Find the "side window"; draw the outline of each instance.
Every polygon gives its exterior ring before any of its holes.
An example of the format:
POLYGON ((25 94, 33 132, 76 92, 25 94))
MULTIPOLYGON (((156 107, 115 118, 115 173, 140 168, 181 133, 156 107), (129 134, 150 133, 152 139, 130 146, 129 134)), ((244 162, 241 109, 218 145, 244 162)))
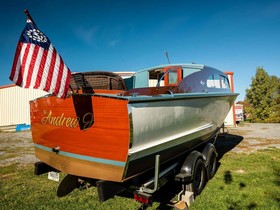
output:
MULTIPOLYGON (((159 79, 162 77, 163 73, 163 69, 162 68, 160 69, 156 69, 149 71, 149 83, 148 87, 156 87, 157 84, 159 79)), ((164 81, 162 79, 160 82, 160 86, 163 86, 164 85, 164 81)))
POLYGON ((223 89, 229 89, 230 87, 229 86, 229 82, 227 78, 223 76, 221 76, 221 84, 223 89))
POLYGON ((168 77, 168 83, 171 84, 177 84, 178 78, 178 76, 177 71, 170 71, 168 77))
POLYGON ((209 76, 207 80, 207 87, 210 88, 214 88, 229 89, 229 82, 227 78, 221 75, 217 74, 213 74, 209 76))
POLYGON ((214 75, 210 75, 207 80, 207 87, 210 88, 214 88, 215 87, 214 84, 214 75))
POLYGON ((212 88, 221 88, 220 77, 221 76, 217 74, 213 75, 215 74, 211 75, 210 75, 207 80, 207 87, 212 88))
POLYGON ((220 77, 220 75, 216 74, 214 76, 214 84, 215 88, 221 88, 220 77))
POLYGON ((164 68, 164 85, 167 86, 175 86, 179 84, 179 83, 182 79, 182 67, 180 66, 168 66, 164 68))

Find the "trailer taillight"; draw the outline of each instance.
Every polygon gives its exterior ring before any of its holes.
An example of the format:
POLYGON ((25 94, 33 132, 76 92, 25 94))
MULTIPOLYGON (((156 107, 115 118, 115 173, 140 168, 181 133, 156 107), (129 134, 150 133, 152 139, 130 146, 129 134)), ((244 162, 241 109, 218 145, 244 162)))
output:
POLYGON ((150 205, 152 202, 152 195, 150 194, 145 193, 137 191, 135 192, 134 193, 134 200, 135 200, 143 204, 150 205))

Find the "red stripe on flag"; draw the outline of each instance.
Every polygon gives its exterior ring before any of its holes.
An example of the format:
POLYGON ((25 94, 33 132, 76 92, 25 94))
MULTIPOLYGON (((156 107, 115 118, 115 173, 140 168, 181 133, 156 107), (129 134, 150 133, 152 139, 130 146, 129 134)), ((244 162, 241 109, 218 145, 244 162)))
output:
POLYGON ((59 64, 60 62, 58 71, 57 75, 58 73, 57 80, 58 82, 56 82, 56 86, 54 90, 54 95, 57 95, 59 92, 60 87, 61 83, 61 82, 58 81, 61 81, 62 79, 64 67, 64 63, 59 55, 59 62, 58 60, 59 64))
POLYGON ((31 56, 31 61, 29 67, 26 69, 28 70, 26 80, 25 88, 29 88, 31 82, 32 76, 36 61, 37 61, 37 57, 38 53, 40 47, 36 45, 35 46, 32 52, 30 51, 29 53, 33 54, 31 56))
POLYGON ((52 81, 53 74, 56 61, 56 56, 57 54, 54 48, 52 55, 50 63, 46 65, 49 65, 49 70, 46 82, 44 89, 44 90, 48 92, 50 89, 50 88, 52 81))
POLYGON ((42 77, 44 70, 47 58, 48 52, 49 51, 44 50, 43 53, 42 57, 38 71, 38 72, 35 85, 34 86, 35 89, 38 89, 41 83, 42 77))
POLYGON ((64 99, 66 96, 69 88, 71 76, 71 72, 67 67, 67 74, 66 81, 64 87, 64 92, 62 96, 60 97, 64 99))
POLYGON ((25 67, 28 55, 29 54, 30 44, 28 44, 27 43, 26 48, 24 52, 23 57, 21 63, 22 61, 22 64, 18 71, 19 71, 18 78, 15 84, 19 86, 21 86, 22 85, 23 77, 25 69, 25 67))
POLYGON ((10 78, 9 76, 10 80, 12 80, 13 82, 15 75, 16 70, 17 72, 17 68, 20 52, 21 54, 22 45, 23 45, 20 41, 17 46, 17 49, 16 50, 14 59, 11 73, 10 74, 10 78))

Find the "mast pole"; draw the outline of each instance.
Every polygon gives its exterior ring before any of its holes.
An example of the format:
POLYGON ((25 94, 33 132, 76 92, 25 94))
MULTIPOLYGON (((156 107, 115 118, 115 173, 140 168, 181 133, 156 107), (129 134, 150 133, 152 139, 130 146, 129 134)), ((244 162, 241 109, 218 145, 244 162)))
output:
POLYGON ((168 52, 167 50, 165 54, 169 64, 170 64, 169 55, 168 57, 168 52))

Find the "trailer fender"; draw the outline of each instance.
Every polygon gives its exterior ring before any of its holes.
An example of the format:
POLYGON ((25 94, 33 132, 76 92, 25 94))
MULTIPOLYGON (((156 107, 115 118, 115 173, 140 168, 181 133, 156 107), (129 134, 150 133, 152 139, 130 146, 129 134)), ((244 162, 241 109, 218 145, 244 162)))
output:
POLYGON ((214 175, 216 171, 217 165, 217 153, 214 145, 210 143, 208 143, 203 150, 202 154, 203 158, 205 161, 205 165, 207 173, 207 179, 210 180, 214 175))
POLYGON ((184 195, 187 192, 192 192, 194 197, 200 194, 202 191, 205 185, 207 177, 207 174, 205 166, 205 161, 203 157, 202 153, 201 153, 197 151, 192 151, 187 157, 184 162, 182 167, 180 173, 175 176, 175 180, 178 181, 182 182, 183 186, 183 191, 184 195))
POLYGON ((192 151, 187 157, 184 162, 180 170, 180 173, 175 176, 175 180, 178 181, 180 181, 184 183, 191 182, 193 179, 195 167, 195 165, 198 159, 202 159, 204 161, 203 155, 200 152, 196 151, 192 151))

